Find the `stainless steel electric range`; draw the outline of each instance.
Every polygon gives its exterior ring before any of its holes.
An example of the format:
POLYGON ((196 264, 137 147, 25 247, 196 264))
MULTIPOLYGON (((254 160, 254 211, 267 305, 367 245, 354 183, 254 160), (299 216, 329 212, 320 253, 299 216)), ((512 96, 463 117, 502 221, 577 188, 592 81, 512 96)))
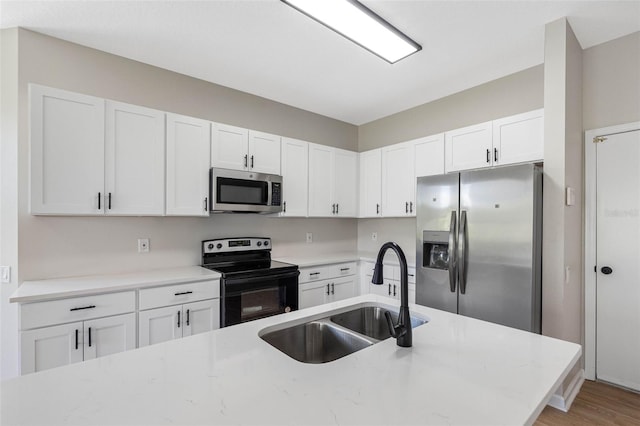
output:
POLYGON ((202 266, 223 274, 220 281, 221 291, 221 327, 224 327, 298 309, 298 266, 271 260, 271 238, 249 237, 247 238, 235 238, 207 240, 202 242, 202 266))

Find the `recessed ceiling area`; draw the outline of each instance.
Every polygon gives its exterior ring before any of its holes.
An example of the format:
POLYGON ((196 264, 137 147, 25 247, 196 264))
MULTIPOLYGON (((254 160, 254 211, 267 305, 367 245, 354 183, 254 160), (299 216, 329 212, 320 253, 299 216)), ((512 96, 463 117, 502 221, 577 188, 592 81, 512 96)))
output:
POLYGON ((423 50, 395 64, 390 64, 278 0, 189 1, 4 1, 0 2, 0 28, 21 27, 246 92, 353 124, 360 125, 542 63, 544 52, 544 25, 565 15, 584 49, 640 30, 640 1, 447 1, 389 0, 361 1, 369 8, 420 44, 423 50))

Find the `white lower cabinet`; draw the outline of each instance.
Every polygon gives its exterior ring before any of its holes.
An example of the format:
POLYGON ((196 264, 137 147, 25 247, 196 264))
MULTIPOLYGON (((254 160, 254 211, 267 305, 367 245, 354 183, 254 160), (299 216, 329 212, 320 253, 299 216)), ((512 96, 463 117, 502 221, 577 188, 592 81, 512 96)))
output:
POLYGON ((299 308, 301 309, 341 300, 355 296, 355 275, 350 277, 330 279, 301 284, 299 290, 299 308))
MULTIPOLYGON (((371 294, 375 294, 400 300, 401 293, 400 267, 392 265, 383 265, 383 284, 379 285, 372 283, 372 274, 375 263, 371 262, 361 262, 361 275, 364 282, 362 286, 363 291, 367 291, 371 294)), ((408 269, 408 299, 409 303, 415 303, 416 282, 415 279, 415 267, 410 266, 408 269)))
POLYGON ((139 346, 142 347, 213 330, 219 328, 220 315, 219 310, 219 299, 213 299, 204 301, 147 310, 139 312, 139 346))
POLYGON ((30 330, 21 332, 21 374, 27 374, 116 353, 135 348, 135 313, 120 315, 30 330))

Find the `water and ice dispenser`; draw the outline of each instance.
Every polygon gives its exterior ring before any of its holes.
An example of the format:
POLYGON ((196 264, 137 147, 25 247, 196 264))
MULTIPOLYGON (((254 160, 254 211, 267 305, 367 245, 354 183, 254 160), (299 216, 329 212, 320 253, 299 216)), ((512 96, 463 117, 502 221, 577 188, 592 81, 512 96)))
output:
POLYGON ((426 268, 445 270, 449 269, 449 231, 425 231, 423 233, 423 238, 422 242, 423 246, 422 255, 422 266, 426 268))

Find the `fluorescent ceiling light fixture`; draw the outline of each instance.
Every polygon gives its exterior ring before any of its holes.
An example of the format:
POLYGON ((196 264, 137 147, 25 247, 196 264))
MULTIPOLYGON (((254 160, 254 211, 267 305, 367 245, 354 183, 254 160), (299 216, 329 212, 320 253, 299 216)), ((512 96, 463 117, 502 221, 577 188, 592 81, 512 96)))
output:
POLYGON ((412 40, 365 6, 355 0, 281 0, 289 5, 375 54, 389 62, 394 63, 420 50, 421 46, 412 40))

